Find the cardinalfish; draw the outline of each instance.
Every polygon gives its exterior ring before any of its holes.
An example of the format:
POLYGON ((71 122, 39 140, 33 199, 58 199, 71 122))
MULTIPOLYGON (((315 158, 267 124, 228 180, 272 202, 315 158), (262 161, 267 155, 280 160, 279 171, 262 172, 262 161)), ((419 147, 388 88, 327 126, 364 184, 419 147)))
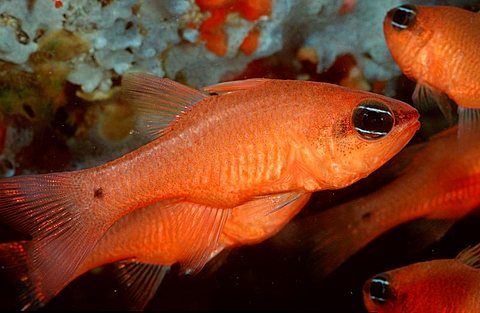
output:
POLYGON ((477 289, 480 284, 480 244, 462 251, 455 259, 444 259, 421 262, 376 275, 364 283, 363 294, 364 304, 369 312, 408 313, 426 313, 447 312, 456 313, 480 311, 480 296, 477 289))
POLYGON ((389 11, 384 20, 384 33, 388 47, 394 59, 404 74, 417 82, 413 97, 414 103, 420 104, 436 102, 446 117, 452 120, 450 98, 458 105, 459 139, 467 138, 480 132, 480 79, 480 52, 478 48, 480 44, 480 14, 455 7, 441 6, 429 6, 403 5, 389 11))
POLYGON ((374 192, 364 196, 327 209, 306 218, 300 219, 287 225, 282 236, 292 236, 312 245, 312 261, 320 276, 330 274, 347 259, 375 239, 389 230, 402 224, 421 219, 437 233, 430 235, 435 240, 442 236, 454 222, 473 211, 480 203, 480 145, 472 145, 462 148, 457 144, 457 127, 452 127, 430 138, 428 142, 408 147, 400 157, 409 161, 394 180, 374 192), (434 223, 437 219, 441 222, 434 223))
MULTIPOLYGON (((21 246, 24 263, 28 265, 28 275, 36 283, 29 285, 28 294, 22 296, 24 309, 38 307, 53 297, 76 275, 99 241, 111 226, 122 217, 138 209, 157 204, 165 213, 185 207, 194 220, 189 223, 199 232, 186 228, 192 238, 208 236, 205 240, 214 248, 234 208, 256 208, 263 214, 295 207, 316 190, 342 188, 370 174, 401 150, 419 128, 418 112, 408 104, 383 96, 324 83, 301 81, 258 79, 223 83, 197 90, 167 79, 141 73, 125 75, 122 80, 123 99, 136 107, 139 129, 152 140, 136 150, 103 165, 77 171, 14 177, 0 180, 0 218, 17 229, 32 236, 32 240, 21 246)), ((210 256, 211 249, 195 250, 185 264, 185 272, 199 270, 210 256)))

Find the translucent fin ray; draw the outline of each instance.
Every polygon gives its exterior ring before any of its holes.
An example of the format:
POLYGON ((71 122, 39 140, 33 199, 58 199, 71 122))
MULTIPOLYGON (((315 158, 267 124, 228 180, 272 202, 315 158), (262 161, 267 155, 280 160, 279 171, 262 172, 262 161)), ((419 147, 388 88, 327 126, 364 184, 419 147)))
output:
POLYGON ((122 286, 125 290, 130 304, 130 309, 135 310, 143 310, 150 300, 152 299, 166 274, 171 267, 159 265, 143 263, 132 260, 128 261, 115 262, 115 270, 118 278, 122 286))
POLYGON ((251 88, 256 87, 265 83, 269 79, 259 78, 253 78, 251 79, 241 80, 226 82, 221 83, 209 86, 203 88, 204 91, 211 93, 224 94, 231 93, 237 91, 247 90, 251 88))
POLYGON ((480 137, 480 109, 476 109, 459 107, 458 110, 459 119, 458 124, 458 137, 460 148, 463 149, 469 145, 475 145, 479 143, 480 137))
POLYGON ((456 259, 457 259, 465 264, 475 268, 480 268, 480 244, 478 244, 472 247, 469 247, 463 250, 457 255, 456 259))
POLYGON ((207 97, 204 93, 171 80, 144 73, 126 73, 122 79, 122 99, 132 105, 137 111, 137 130, 148 135, 152 140, 157 138, 170 130, 170 125, 178 116, 186 111, 199 101, 207 97))
POLYGON ((426 110, 431 108, 437 106, 450 124, 453 125, 455 120, 453 112, 454 112, 454 106, 446 94, 436 90, 428 85, 417 83, 413 94, 412 99, 416 107, 420 110, 426 110))
POLYGON ((28 257, 28 278, 34 282, 36 295, 27 296, 23 298, 28 299, 38 298, 45 302, 51 299, 70 281, 72 276, 99 239, 110 225, 102 227, 91 227, 89 221, 91 214, 90 208, 82 205, 82 191, 75 185, 75 181, 69 173, 52 173, 54 174, 32 175, 13 177, 0 180, 0 218, 13 227, 32 236, 32 240, 24 244, 25 253, 28 257))

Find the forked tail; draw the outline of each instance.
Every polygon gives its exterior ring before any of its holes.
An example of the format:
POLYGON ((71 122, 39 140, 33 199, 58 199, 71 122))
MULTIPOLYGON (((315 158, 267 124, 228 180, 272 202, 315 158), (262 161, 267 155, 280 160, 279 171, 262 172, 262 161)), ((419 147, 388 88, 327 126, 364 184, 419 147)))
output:
POLYGON ((85 196, 85 186, 78 183, 77 172, 20 176, 0 180, 0 219, 17 229, 32 236, 32 240, 28 242, 10 243, 1 245, 1 260, 6 262, 5 266, 12 269, 17 274, 20 281, 25 285, 21 297, 21 304, 23 309, 35 309, 48 301, 58 293, 68 283, 80 264, 91 251, 98 240, 114 221, 107 221, 108 214, 98 215, 98 210, 105 209, 102 205, 102 201, 95 201, 85 196))

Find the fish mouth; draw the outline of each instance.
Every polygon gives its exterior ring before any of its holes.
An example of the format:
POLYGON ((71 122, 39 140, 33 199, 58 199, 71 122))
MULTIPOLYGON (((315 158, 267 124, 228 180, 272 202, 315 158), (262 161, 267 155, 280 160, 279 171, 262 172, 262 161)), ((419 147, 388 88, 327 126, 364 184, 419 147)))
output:
POLYGON ((416 109, 412 108, 408 110, 394 110, 394 114, 395 120, 394 125, 397 126, 405 128, 406 128, 417 125, 417 130, 420 125, 419 119, 420 115, 419 113, 416 109))
POLYGON ((421 125, 420 121, 418 120, 420 115, 415 109, 404 111, 399 111, 395 112, 395 130, 392 134, 396 143, 390 147, 389 152, 394 155, 396 154, 405 147, 419 129, 421 125))

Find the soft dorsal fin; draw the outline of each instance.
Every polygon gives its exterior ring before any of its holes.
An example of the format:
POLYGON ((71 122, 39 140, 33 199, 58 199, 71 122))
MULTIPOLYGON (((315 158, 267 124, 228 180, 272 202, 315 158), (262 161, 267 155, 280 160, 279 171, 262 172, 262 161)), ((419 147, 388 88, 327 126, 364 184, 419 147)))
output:
POLYGON ((203 88, 203 90, 209 93, 222 94, 233 93, 231 92, 246 90, 264 84, 269 79, 261 78, 254 78, 250 79, 224 82, 209 86, 203 88))
POLYGON ((137 130, 148 135, 151 140, 155 139, 169 131, 172 123, 181 114, 185 112, 195 104, 207 96, 202 92, 171 80, 144 73, 126 73, 122 79, 122 99, 132 105, 137 110, 137 130))
POLYGON ((480 244, 478 244, 472 247, 468 247, 460 252, 457 256, 456 259, 466 264, 475 268, 480 268, 480 244))
POLYGON ((171 267, 153 264, 143 263, 133 260, 127 260, 123 261, 115 262, 115 270, 118 278, 122 286, 125 290, 132 310, 143 310, 144 308, 155 294, 164 277, 171 267))

